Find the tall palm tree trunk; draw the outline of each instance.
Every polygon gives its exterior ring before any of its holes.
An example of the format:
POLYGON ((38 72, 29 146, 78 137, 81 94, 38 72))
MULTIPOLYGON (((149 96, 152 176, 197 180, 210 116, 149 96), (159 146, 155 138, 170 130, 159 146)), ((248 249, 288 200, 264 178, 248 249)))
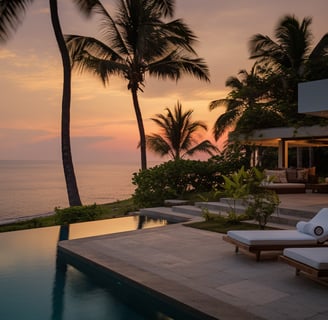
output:
POLYGON ((68 51, 64 39, 59 21, 57 0, 49 0, 52 24, 58 46, 61 54, 63 66, 63 84, 62 107, 61 129, 62 159, 69 203, 70 206, 78 206, 82 205, 80 198, 75 176, 71 152, 70 137, 70 113, 71 91, 71 66, 68 51))
POLYGON ((141 169, 146 171, 147 167, 146 146, 146 139, 143 121, 140 108, 138 98, 137 91, 138 90, 133 87, 131 89, 134 107, 137 120, 140 138, 141 161, 141 169))

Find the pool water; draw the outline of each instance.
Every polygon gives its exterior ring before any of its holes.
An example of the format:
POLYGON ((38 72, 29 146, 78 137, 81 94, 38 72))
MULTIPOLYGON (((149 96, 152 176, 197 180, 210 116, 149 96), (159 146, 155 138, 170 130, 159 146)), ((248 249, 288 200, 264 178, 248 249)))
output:
MULTIPOLYGON (((69 265, 63 264, 57 257, 56 245, 59 238, 60 227, 50 227, 12 232, 0 233, 0 320, 7 320, 58 320, 82 320, 86 319, 99 320, 130 320, 155 319, 136 311, 134 308, 121 301, 109 287, 81 272, 69 265)), ((141 227, 139 216, 135 216, 70 225, 70 239, 101 234, 133 230, 141 227)), ((165 225, 167 221, 157 220, 147 220, 141 226, 145 228, 165 225)), ((163 314, 158 314, 157 319, 171 319, 163 314)))

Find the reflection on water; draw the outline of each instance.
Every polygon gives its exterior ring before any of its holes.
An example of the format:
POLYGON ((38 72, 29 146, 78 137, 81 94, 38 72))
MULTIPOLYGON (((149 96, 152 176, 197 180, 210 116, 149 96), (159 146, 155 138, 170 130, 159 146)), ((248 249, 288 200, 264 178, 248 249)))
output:
POLYGON ((167 223, 167 221, 162 219, 152 219, 148 217, 142 216, 128 216, 115 219, 110 219, 98 221, 94 221, 85 223, 75 223, 70 226, 70 232, 69 239, 75 239, 83 237, 93 236, 106 234, 123 232, 132 230, 141 229, 151 228, 161 226, 165 226, 167 223))
MULTIPOLYGON (((56 258, 55 273, 53 286, 52 297, 52 313, 51 320, 62 320, 64 311, 64 295, 66 282, 67 272, 67 265, 64 260, 60 258, 59 252, 57 246, 56 254, 56 258)), ((66 225, 59 228, 59 232, 58 241, 69 240, 69 230, 70 226, 66 225)))
MULTIPOLYGON (((83 319, 110 320, 145 320, 150 318, 142 316, 114 296, 113 292, 71 266, 67 266, 57 253, 56 246, 58 239, 69 239, 137 229, 140 225, 138 217, 128 217, 70 225, 70 229, 57 227, 34 229, 14 232, 0 233, 0 319, 7 320, 15 319, 34 320, 42 320, 46 319, 57 320, 78 320, 83 319)), ((165 221, 154 221, 146 219, 142 224, 145 228, 161 225, 165 225, 165 221)))

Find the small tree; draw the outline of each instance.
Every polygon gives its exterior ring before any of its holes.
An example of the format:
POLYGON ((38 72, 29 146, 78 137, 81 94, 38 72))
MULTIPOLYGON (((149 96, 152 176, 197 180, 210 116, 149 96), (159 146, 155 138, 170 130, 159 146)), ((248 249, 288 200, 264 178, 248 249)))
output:
POLYGON ((228 213, 230 218, 237 221, 236 209, 236 205, 237 201, 241 201, 245 200, 245 198, 249 196, 250 192, 250 186, 248 182, 249 178, 249 172, 242 168, 230 175, 229 176, 223 175, 224 183, 221 185, 222 189, 221 194, 225 197, 231 198, 232 203, 232 207, 231 205, 228 213))
POLYGON ((246 206, 245 212, 247 216, 251 217, 258 221, 260 229, 264 229, 268 218, 276 209, 279 203, 279 196, 273 191, 264 189, 261 185, 265 178, 264 173, 258 169, 254 167, 249 170, 245 170, 243 167, 236 172, 228 176, 223 176, 224 182, 222 185, 222 195, 232 198, 233 203, 229 215, 230 219, 237 220, 236 209, 236 204, 238 200, 242 200, 246 206))
POLYGON ((258 221, 260 229, 264 229, 267 222, 268 217, 275 211, 279 204, 279 197, 274 191, 270 190, 263 189, 258 193, 254 193, 251 201, 250 201, 246 210, 246 214, 258 221))

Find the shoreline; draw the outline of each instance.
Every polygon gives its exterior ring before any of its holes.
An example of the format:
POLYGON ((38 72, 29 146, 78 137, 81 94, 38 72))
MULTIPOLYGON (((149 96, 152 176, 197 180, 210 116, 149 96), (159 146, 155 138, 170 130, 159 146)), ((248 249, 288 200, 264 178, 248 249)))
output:
POLYGON ((53 211, 51 212, 36 214, 27 216, 23 216, 12 218, 6 218, 0 219, 0 226, 1 226, 14 223, 22 222, 32 220, 36 218, 46 217, 54 215, 56 213, 53 211))

